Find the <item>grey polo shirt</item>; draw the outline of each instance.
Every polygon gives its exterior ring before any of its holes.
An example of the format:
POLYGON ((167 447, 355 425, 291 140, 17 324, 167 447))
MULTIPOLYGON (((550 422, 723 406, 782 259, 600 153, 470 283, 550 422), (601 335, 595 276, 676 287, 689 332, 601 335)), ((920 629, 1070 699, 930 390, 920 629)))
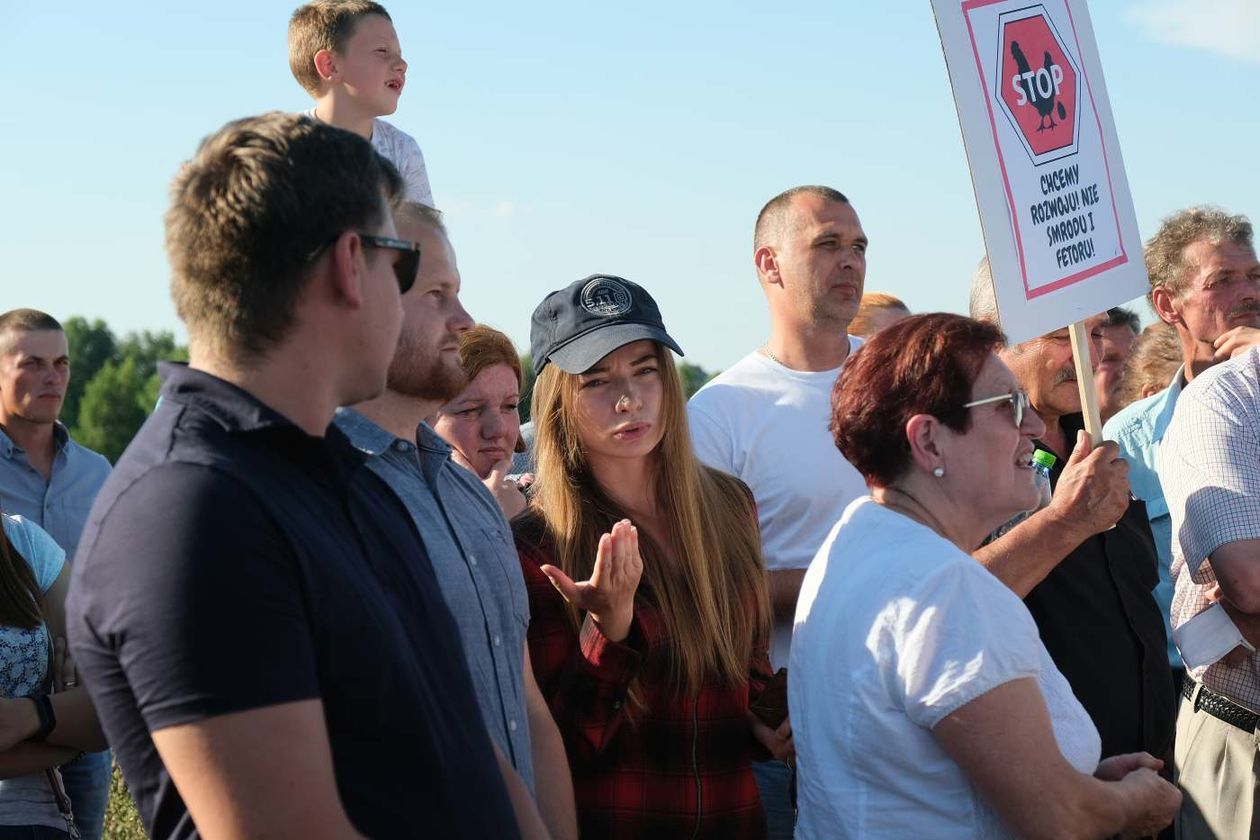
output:
POLYGON ((65 552, 67 561, 72 561, 93 502, 112 468, 105 457, 72 441, 64 425, 57 421, 54 430, 56 450, 49 481, 45 479, 31 464, 25 451, 14 443, 4 430, 0 428, 0 509, 7 513, 21 516, 36 523, 49 533, 65 552))
POLYGON ((490 735, 532 792, 535 786, 523 684, 524 653, 529 619, 528 600, 518 556, 509 527, 496 501, 476 476, 451 460, 451 448, 426 424, 420 425, 416 442, 398 438, 351 409, 340 409, 334 421, 355 447, 369 455, 368 466, 391 487, 409 511, 427 551, 443 595, 456 620, 481 711, 490 735))

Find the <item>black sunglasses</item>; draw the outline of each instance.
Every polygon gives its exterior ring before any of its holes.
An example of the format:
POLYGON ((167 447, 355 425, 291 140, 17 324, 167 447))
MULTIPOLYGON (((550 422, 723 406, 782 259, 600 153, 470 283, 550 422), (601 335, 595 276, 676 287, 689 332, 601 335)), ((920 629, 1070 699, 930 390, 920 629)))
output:
POLYGON ((360 240, 369 247, 393 250, 399 253, 399 257, 393 266, 399 288, 400 294, 404 294, 411 289, 416 280, 421 256, 420 244, 412 241, 359 233, 360 240))
MULTIPOLYGON (((400 254, 393 266, 399 288, 400 294, 404 294, 412 288, 417 277, 421 254, 420 243, 395 238, 383 237, 362 233, 357 233, 364 246, 393 250, 400 254)), ((308 262, 314 260, 340 237, 340 232, 324 245, 313 251, 306 258, 308 262)))

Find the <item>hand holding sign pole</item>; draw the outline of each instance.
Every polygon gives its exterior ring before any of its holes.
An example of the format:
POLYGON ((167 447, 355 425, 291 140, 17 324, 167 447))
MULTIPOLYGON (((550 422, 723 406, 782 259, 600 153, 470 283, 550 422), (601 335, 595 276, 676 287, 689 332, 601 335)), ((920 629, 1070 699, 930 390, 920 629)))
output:
POLYGON ((1084 319, 1144 294, 1148 287, 1134 211, 1105 88, 1093 32, 1084 0, 932 0, 958 111, 995 287, 1001 326, 1011 342, 1018 343, 1069 324, 1087 430, 1096 443, 1102 439, 1084 319))

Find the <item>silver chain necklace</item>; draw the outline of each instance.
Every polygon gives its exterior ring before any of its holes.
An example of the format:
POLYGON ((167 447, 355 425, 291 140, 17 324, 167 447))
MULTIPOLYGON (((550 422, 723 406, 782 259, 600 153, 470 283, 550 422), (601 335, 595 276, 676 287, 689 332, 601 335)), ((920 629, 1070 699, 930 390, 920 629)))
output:
POLYGON ((764 354, 772 361, 782 366, 787 367, 784 363, 773 354, 767 345, 763 345, 761 349, 764 354))

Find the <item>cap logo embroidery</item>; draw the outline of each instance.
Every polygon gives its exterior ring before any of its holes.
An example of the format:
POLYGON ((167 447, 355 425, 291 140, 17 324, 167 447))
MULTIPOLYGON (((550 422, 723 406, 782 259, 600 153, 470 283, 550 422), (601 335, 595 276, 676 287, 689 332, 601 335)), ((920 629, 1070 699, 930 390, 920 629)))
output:
POLYGON ((592 280, 583 287, 580 297, 581 307, 592 315, 604 317, 614 317, 624 314, 630 310, 632 305, 632 296, 630 290, 620 282, 608 277, 600 277, 592 280))

